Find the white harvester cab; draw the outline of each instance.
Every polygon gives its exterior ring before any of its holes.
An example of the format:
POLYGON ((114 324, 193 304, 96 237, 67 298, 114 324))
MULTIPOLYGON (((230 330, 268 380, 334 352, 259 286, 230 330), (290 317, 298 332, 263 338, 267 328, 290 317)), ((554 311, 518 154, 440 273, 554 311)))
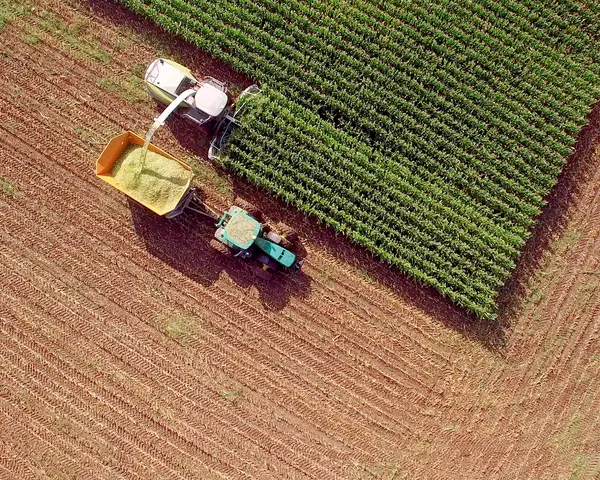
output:
POLYGON ((145 74, 145 85, 151 96, 164 105, 169 106, 183 93, 188 92, 176 107, 178 114, 200 125, 212 120, 218 120, 226 114, 229 101, 225 84, 211 77, 205 77, 200 81, 195 78, 189 69, 170 60, 159 58, 151 63, 145 74))

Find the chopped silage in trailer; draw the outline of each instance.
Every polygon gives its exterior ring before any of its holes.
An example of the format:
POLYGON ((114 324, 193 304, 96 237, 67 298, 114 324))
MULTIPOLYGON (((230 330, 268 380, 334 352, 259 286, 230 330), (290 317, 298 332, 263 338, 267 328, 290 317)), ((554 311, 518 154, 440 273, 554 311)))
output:
POLYGON ((176 161, 149 150, 144 162, 141 157, 143 148, 137 145, 130 145, 124 150, 122 155, 115 163, 111 172, 115 180, 129 196, 142 203, 153 206, 156 210, 167 212, 174 210, 188 187, 190 172, 176 161))

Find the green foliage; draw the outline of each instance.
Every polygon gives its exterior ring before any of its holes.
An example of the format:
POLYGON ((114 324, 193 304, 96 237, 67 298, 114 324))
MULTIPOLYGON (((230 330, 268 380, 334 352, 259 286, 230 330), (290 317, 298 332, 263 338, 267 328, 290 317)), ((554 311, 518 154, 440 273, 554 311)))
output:
POLYGON ((28 33, 22 35, 22 40, 26 43, 30 45, 35 45, 39 43, 40 43, 41 39, 36 33, 28 33))
POLYGON ((89 25, 89 20, 83 16, 75 16, 70 23, 65 22, 60 16, 53 12, 42 10, 38 13, 40 17, 39 26, 59 41, 63 50, 72 54, 77 58, 84 60, 89 60, 103 64, 108 65, 111 61, 110 57, 99 42, 92 39, 85 35, 89 25))
POLYGON ((226 165, 374 252, 384 260, 485 318, 496 316, 495 297, 507 278, 550 189, 556 181, 592 103, 600 96, 599 4, 595 2, 548 2, 541 0, 495 0, 454 2, 428 0, 385 2, 370 0, 308 1, 238 0, 121 0, 126 5, 269 87, 246 116, 231 144, 226 165))
POLYGON ((131 74, 117 75, 99 78, 96 83, 102 89, 110 93, 116 94, 128 102, 134 104, 138 103, 147 99, 147 95, 144 89, 144 84, 143 79, 132 73, 131 74))
POLYGON ((10 180, 6 179, 0 177, 0 193, 1 193, 7 196, 16 197, 18 193, 17 190, 14 185, 10 180))
POLYGON ((238 389, 232 389, 228 390, 221 390, 220 395, 227 400, 233 403, 235 403, 239 400, 241 395, 241 391, 238 389))
POLYGON ((197 327, 199 320, 198 318, 181 311, 168 311, 166 312, 158 313, 155 317, 155 324, 160 331, 167 336, 172 339, 180 342, 184 342, 190 339, 193 335, 197 327))
POLYGON ((32 15, 33 9, 29 2, 22 0, 18 1, 10 0, 0 0, 0 31, 9 23, 17 17, 20 16, 27 16, 32 15))

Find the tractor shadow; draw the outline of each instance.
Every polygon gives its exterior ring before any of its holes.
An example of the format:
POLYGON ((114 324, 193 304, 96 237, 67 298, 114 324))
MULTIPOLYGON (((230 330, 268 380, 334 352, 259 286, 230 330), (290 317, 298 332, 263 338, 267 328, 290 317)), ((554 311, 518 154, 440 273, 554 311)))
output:
POLYGON ((216 282, 224 272, 241 289, 253 287, 257 288, 262 305, 267 309, 278 311, 284 308, 292 297, 306 298, 310 293, 310 277, 300 272, 294 275, 275 274, 269 281, 259 277, 259 265, 251 261, 247 262, 235 257, 218 252, 209 245, 215 230, 213 221, 190 210, 173 219, 167 219, 155 214, 131 199, 128 199, 133 225, 136 232, 143 241, 148 252, 157 259, 169 265, 193 281, 205 286, 209 286, 216 282))

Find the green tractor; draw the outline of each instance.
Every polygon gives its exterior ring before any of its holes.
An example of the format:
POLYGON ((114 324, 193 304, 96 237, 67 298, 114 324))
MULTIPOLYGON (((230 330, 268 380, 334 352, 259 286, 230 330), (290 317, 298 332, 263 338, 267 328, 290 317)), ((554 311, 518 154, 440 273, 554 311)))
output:
POLYGON ((252 205, 242 200, 238 199, 235 203, 239 204, 230 207, 218 220, 211 246, 221 252, 230 252, 233 256, 246 260, 255 260, 261 265, 261 277, 268 278, 275 272, 294 273, 301 269, 302 262, 290 250, 294 245, 297 235, 291 228, 281 222, 273 229, 267 224, 260 222, 256 217, 261 218, 262 214, 252 205))

